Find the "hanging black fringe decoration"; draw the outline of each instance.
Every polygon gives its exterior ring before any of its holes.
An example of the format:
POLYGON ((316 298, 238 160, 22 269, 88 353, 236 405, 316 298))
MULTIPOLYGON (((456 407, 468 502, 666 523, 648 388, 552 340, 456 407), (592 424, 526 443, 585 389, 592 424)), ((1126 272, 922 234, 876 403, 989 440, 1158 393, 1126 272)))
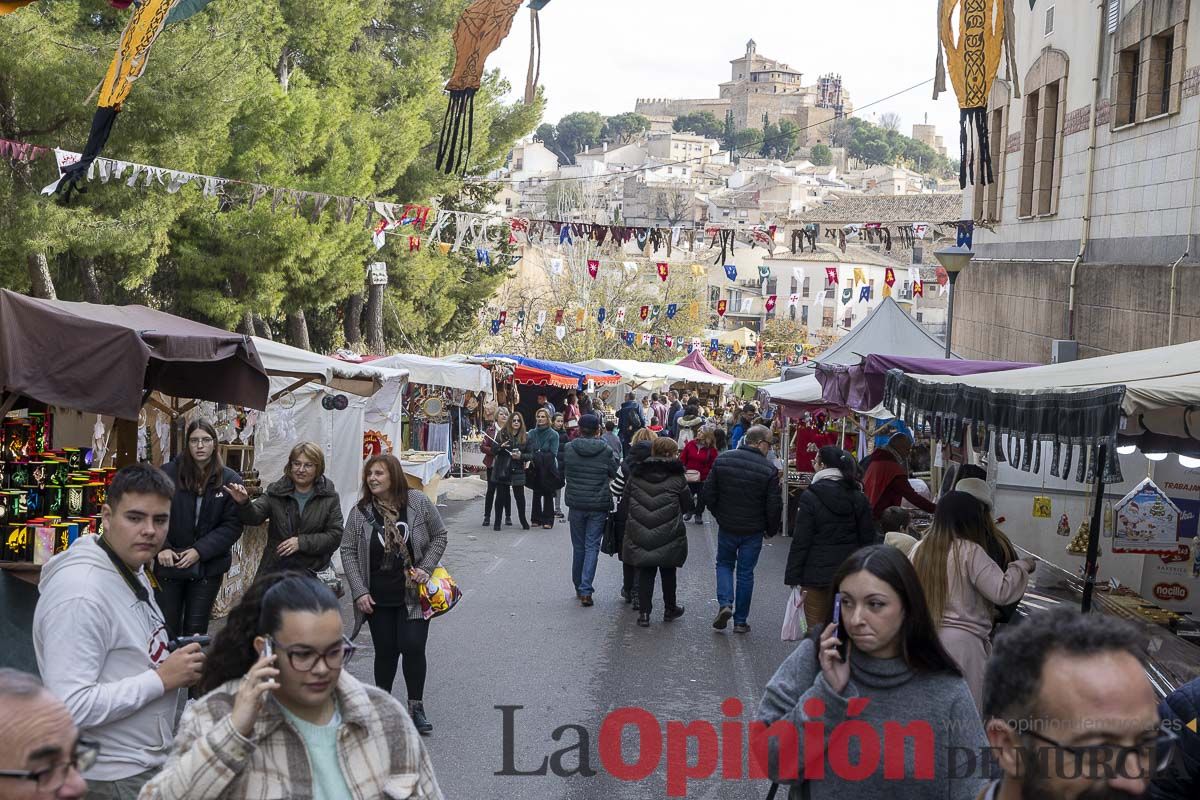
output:
POLYGON ((975 161, 978 154, 979 167, 978 171, 980 184, 985 186, 994 182, 994 178, 990 148, 990 135, 988 129, 987 108, 980 107, 960 109, 960 187, 965 189, 968 183, 975 184, 975 161), (972 128, 974 132, 974 147, 970 146, 972 128))
POLYGON ((477 89, 451 91, 447 109, 444 119, 437 157, 436 168, 448 175, 457 172, 465 176, 473 144, 474 102, 477 89))

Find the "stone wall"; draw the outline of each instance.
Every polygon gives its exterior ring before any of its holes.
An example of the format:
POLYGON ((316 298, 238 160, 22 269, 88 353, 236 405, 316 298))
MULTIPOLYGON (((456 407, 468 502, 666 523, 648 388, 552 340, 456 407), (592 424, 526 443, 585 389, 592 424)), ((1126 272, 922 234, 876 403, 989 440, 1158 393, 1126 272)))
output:
MULTIPOLYGON (((1066 339, 1070 263, 974 262, 957 280, 953 329, 953 349, 966 358, 1006 360, 1049 363, 1053 339, 1066 339)), ((1171 270, 1169 265, 1082 264, 1077 274, 1075 334, 1082 358, 1166 346, 1167 338, 1171 270)), ((1184 262, 1178 268, 1174 343, 1200 340, 1200 306, 1194 301, 1200 294, 1200 263, 1184 262)))

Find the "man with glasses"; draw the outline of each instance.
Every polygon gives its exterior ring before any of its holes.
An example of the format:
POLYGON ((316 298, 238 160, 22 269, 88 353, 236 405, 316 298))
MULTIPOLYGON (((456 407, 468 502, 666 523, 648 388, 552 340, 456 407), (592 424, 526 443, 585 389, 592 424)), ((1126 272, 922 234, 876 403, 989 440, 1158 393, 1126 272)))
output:
POLYGON ((1032 616, 998 636, 987 670, 984 694, 985 731, 1004 776, 981 795, 981 800, 1100 800, 1147 798, 1150 782, 1167 768, 1176 735, 1161 725, 1154 691, 1145 673, 1145 644, 1138 630, 1129 623, 1110 617, 1061 609, 1032 616))
POLYGON ((3 667, 0 671, 0 796, 9 800, 65 800, 85 797, 88 787, 81 773, 95 763, 97 746, 79 740, 78 731, 65 705, 46 690, 35 676, 3 667))

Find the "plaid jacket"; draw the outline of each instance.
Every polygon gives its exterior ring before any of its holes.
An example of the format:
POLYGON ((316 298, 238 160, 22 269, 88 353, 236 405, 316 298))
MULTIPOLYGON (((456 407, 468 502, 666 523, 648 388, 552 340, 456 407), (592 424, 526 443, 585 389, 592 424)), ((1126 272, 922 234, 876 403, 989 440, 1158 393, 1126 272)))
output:
MULTIPOLYGON (((441 561, 448 543, 447 529, 434 503, 421 491, 409 488, 407 512, 410 540, 417 567, 431 574, 441 561)), ((374 531, 373 526, 357 503, 348 514, 342 537, 341 553, 343 567, 351 598, 356 599, 369 593, 370 563, 370 537, 374 531)), ((407 620, 423 620, 417 586, 408 586, 406 593, 407 620)), ((350 638, 356 639, 367 617, 354 605, 355 622, 350 638)))
MULTIPOLYGON (((240 679, 228 682, 189 706, 182 716, 170 758, 162 771, 143 788, 138 800, 216 800, 271 800, 312 797, 314 791, 309 759, 302 739, 271 697, 263 704, 249 741, 234 729, 231 714, 240 679)), ((354 800, 373 800, 377 798, 413 798, 419 800, 443 800, 430 760, 409 715, 395 698, 377 688, 366 686, 343 670, 335 690, 343 722, 338 731, 338 758, 354 800)))

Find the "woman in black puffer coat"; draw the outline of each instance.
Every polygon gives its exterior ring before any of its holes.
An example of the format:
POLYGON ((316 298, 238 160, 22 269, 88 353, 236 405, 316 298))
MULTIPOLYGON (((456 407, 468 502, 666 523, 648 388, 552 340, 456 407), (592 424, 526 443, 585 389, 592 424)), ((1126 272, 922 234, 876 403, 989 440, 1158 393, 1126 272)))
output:
POLYGON ((635 466, 650 457, 652 443, 657 437, 647 429, 643 428, 633 434, 627 455, 618 467, 617 475, 610 483, 610 489, 613 495, 614 509, 611 516, 617 557, 622 561, 623 577, 621 596, 626 604, 632 604, 633 611, 639 610, 639 604, 636 586, 637 569, 623 559, 623 541, 628 513, 626 505, 621 502, 628 481, 635 466))
POLYGON ((876 543, 876 532, 869 503, 858 482, 858 468, 852 456, 836 446, 827 446, 820 449, 814 461, 815 474, 810 488, 800 496, 785 574, 786 585, 802 587, 806 591, 805 612, 810 627, 827 623, 833 598, 830 589, 834 575, 841 563, 857 550, 876 543))
POLYGON ((626 521, 622 550, 624 564, 637 568, 638 626, 648 627, 656 572, 661 574, 665 621, 681 617, 685 609, 677 603, 677 585, 676 570, 684 565, 687 557, 687 533, 682 517, 694 511, 694 501, 686 480, 684 467, 678 458, 678 445, 672 438, 660 437, 652 443, 650 457, 633 466, 622 497, 622 503, 626 511, 626 521))

